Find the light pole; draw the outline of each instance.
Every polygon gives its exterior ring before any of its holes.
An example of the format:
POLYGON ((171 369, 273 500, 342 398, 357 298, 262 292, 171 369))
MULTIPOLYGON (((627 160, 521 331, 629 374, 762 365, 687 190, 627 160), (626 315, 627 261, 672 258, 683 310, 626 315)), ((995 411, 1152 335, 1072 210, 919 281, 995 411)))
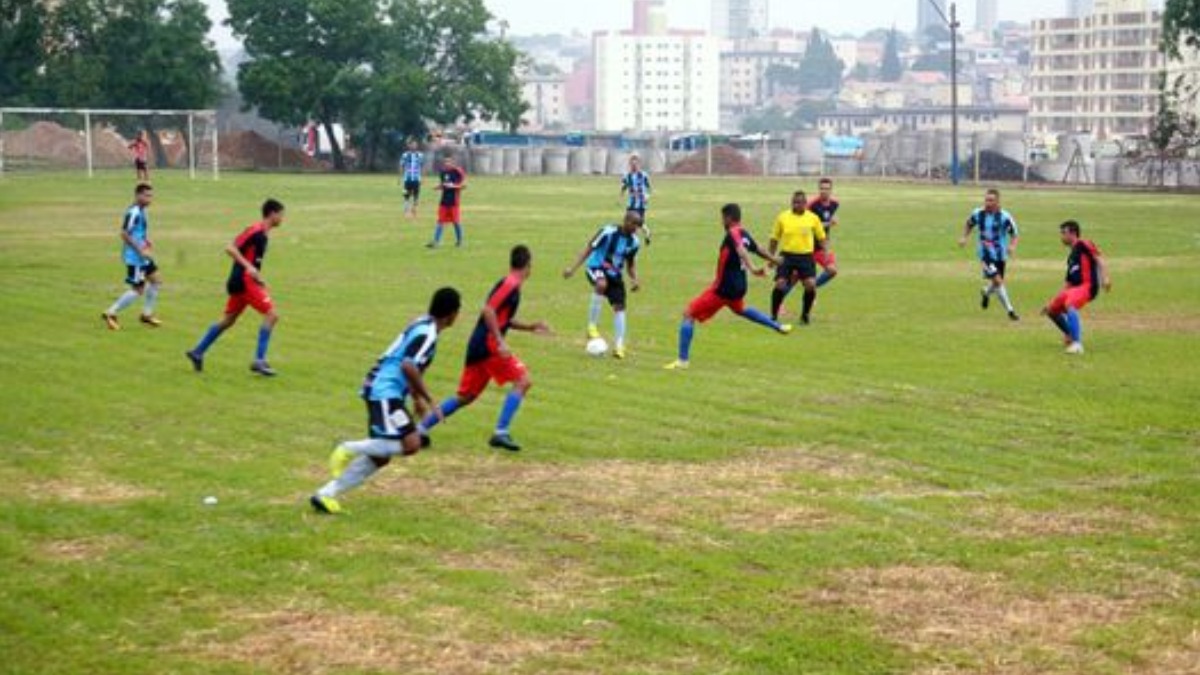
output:
POLYGON ((935 0, 929 0, 941 19, 945 22, 950 31, 951 37, 951 99, 952 151, 950 173, 953 186, 959 183, 958 109, 957 70, 957 31, 960 26, 956 14, 956 3, 952 2, 949 5, 949 18, 935 0))

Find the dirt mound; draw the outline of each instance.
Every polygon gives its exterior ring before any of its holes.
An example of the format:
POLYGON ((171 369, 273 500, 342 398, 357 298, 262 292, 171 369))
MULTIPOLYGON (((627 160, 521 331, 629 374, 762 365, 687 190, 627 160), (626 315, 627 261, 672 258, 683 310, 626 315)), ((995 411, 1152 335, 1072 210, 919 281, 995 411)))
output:
POLYGON ((322 169, 324 164, 296 149, 283 147, 253 131, 242 131, 223 135, 219 139, 220 162, 222 167, 235 168, 275 168, 280 167, 297 169, 322 169))
POLYGON ((19 131, 4 132, 5 152, 10 158, 23 158, 41 160, 58 164, 83 166, 86 162, 86 149, 83 131, 68 129, 56 123, 45 121, 38 121, 19 131))
MULTIPOLYGON (((754 164, 738 151, 729 145, 721 145, 712 147, 712 173, 716 175, 756 175, 761 173, 761 169, 754 166, 754 164)), ((701 150, 669 167, 668 172, 672 174, 691 175, 706 175, 708 166, 707 151, 701 150)))

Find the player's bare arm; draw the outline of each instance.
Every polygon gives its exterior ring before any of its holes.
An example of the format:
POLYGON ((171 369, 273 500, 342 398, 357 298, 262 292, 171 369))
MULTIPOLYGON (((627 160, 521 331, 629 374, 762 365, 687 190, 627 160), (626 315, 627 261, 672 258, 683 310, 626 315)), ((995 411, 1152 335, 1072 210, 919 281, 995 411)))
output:
POLYGON ((1103 289, 1107 292, 1111 292, 1112 288, 1112 283, 1109 274, 1108 266, 1101 255, 1096 255, 1095 260, 1099 270, 1103 289))
POLYGON ((235 245, 229 243, 225 250, 227 254, 243 267, 246 272, 252 279, 261 284, 265 284, 258 270, 241 252, 235 245))
POLYGON ((958 247, 964 247, 974 226, 972 219, 968 218, 964 226, 963 233, 958 242, 958 247))
MULTIPOLYGON (((740 242, 736 244, 736 252, 744 268, 748 270, 752 275, 761 277, 765 275, 765 269, 755 267, 749 256, 747 250, 740 242)), ((769 260, 778 264, 778 259, 772 254, 763 254, 761 251, 757 254, 764 259, 769 260)))
POLYGON ((515 320, 510 322, 510 328, 514 330, 529 332, 537 334, 550 334, 551 330, 548 324, 543 321, 539 321, 530 323, 520 322, 515 320))
MULTIPOLYGON (((485 305, 481 312, 481 316, 490 334, 495 341, 497 346, 497 350, 499 355, 506 358, 511 355, 503 334, 500 328, 499 321, 494 309, 492 307, 485 305)), ((514 322, 509 325, 515 327, 517 323, 514 322)))
POLYGON ((640 286, 640 281, 637 275, 636 268, 636 264, 634 260, 630 259, 626 262, 626 268, 630 281, 630 291, 635 292, 639 290, 640 286))
POLYGON ((422 374, 419 368, 412 360, 404 360, 401 365, 401 369, 407 381, 412 397, 415 410, 421 418, 431 411, 442 420, 442 413, 427 388, 422 374))

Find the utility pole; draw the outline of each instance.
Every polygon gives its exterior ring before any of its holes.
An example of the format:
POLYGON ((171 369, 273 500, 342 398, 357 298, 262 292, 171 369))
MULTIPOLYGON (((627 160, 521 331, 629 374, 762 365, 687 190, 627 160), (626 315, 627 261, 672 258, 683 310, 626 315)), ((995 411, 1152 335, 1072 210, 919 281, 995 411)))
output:
POLYGON ((949 3, 949 18, 934 0, 929 0, 941 19, 945 22, 950 31, 951 39, 951 101, 952 151, 950 171, 952 185, 958 185, 960 169, 959 162, 958 114, 957 65, 957 53, 958 31, 960 24, 957 19, 955 2, 949 3))

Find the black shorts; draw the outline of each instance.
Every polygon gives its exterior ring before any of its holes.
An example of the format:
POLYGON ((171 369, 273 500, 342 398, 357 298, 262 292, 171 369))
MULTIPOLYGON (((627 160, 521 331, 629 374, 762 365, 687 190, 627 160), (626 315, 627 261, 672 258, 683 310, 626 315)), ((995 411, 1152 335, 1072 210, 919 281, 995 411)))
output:
POLYGON ((147 165, 146 161, 142 160, 135 160, 135 169, 138 171, 143 171, 147 170, 147 165))
POLYGON ((983 278, 988 279, 992 279, 997 277, 1004 278, 1006 270, 1006 261, 1000 260, 995 260, 987 257, 981 258, 981 267, 983 278))
POLYGON ((604 294, 611 306, 624 306, 626 302, 626 290, 622 275, 618 275, 614 277, 601 268, 588 268, 586 274, 591 286, 594 289, 596 282, 603 278, 607 280, 606 290, 604 294))
POLYGON ((139 288, 145 284, 147 278, 156 273, 158 269, 154 261, 151 259, 142 265, 126 265, 127 273, 125 283, 135 288, 139 288))
POLYGON ((404 187, 404 199, 411 199, 415 201, 419 199, 421 187, 421 180, 405 180, 403 185, 404 187))
POLYGON ((416 432, 416 425, 414 420, 401 399, 388 399, 379 401, 367 400, 369 437, 375 439, 398 440, 416 432))
POLYGON ((816 277, 816 266, 813 254, 794 254, 782 253, 783 263, 776 268, 775 279, 786 279, 792 282, 816 277))

